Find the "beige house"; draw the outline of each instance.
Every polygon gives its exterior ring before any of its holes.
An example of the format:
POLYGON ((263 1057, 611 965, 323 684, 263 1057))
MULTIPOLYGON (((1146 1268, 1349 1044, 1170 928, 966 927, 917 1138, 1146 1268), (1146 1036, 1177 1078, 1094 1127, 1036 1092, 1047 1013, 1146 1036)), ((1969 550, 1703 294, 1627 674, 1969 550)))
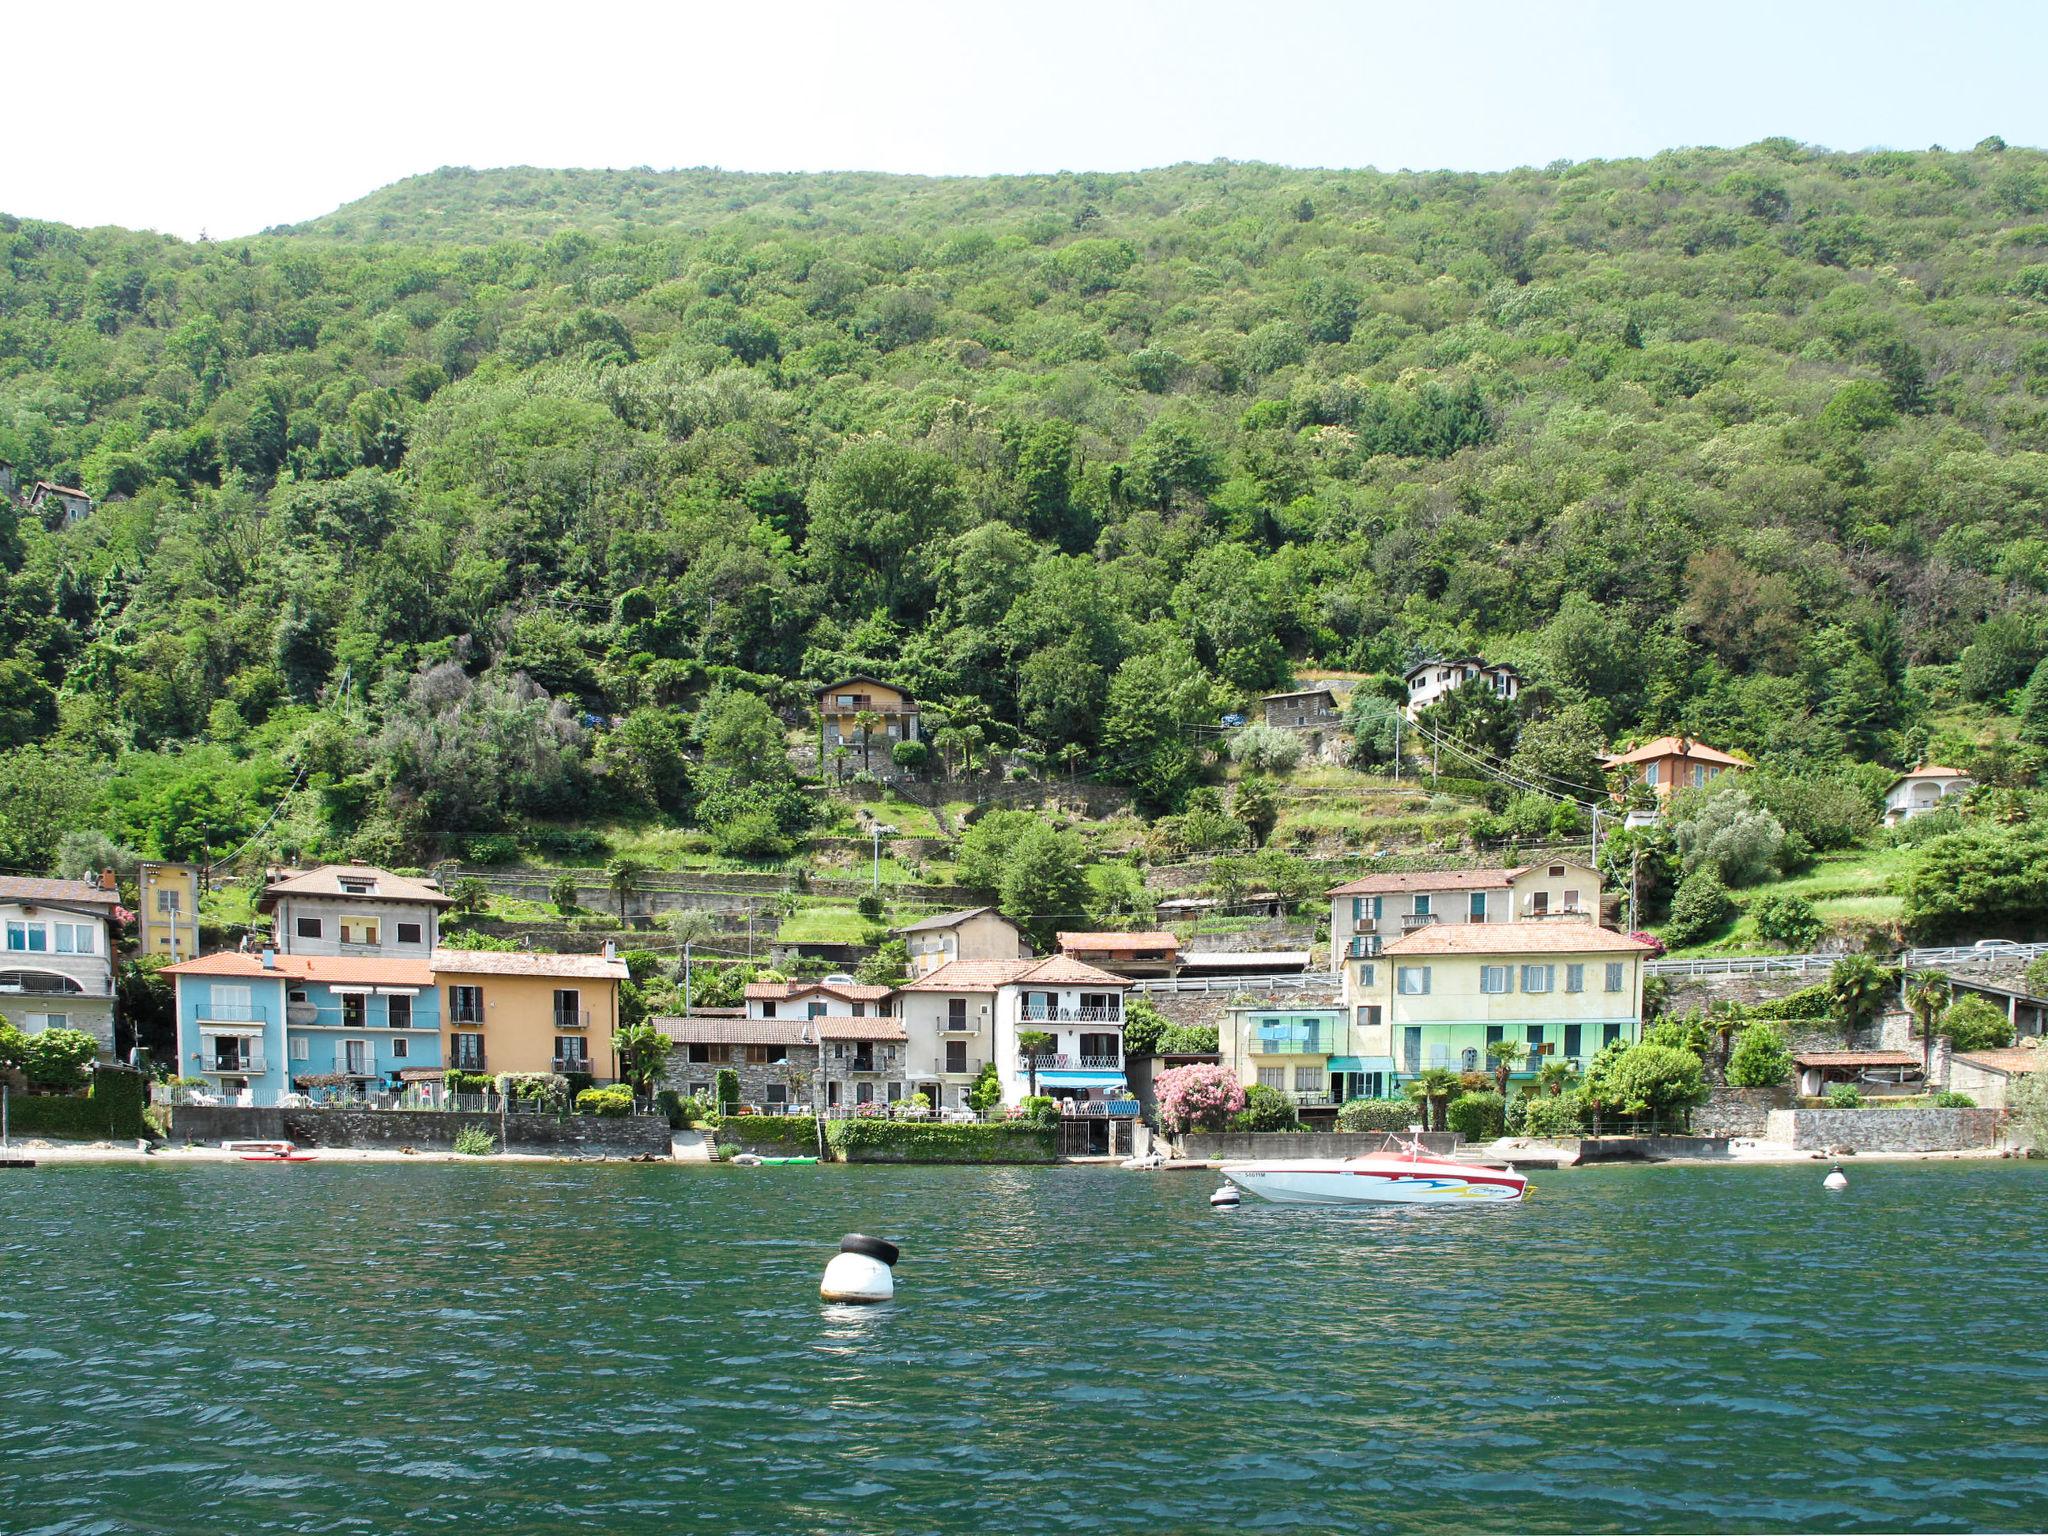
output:
POLYGON ((1061 932, 1057 935, 1060 954, 1124 977, 1160 977, 1172 975, 1178 964, 1178 940, 1173 933, 1164 930, 1143 932, 1061 932))
POLYGON ((257 911, 273 916, 273 943, 280 953, 307 956, 350 956, 428 959, 438 942, 438 915, 454 903, 435 881, 402 876, 365 864, 328 864, 308 870, 272 870, 257 903, 257 911))
POLYGON ((820 767, 828 766, 833 747, 845 745, 855 765, 883 774, 893 770, 891 750, 897 741, 919 740, 919 707, 905 690, 871 677, 855 675, 818 690, 820 767), (862 716, 874 716, 864 740, 860 724, 862 716))
POLYGON ((1981 1108, 2003 1109, 2009 1107, 2009 1093, 2019 1079, 2048 1067, 2048 1051, 2036 1043, 1957 1054, 1951 1058, 1947 1088, 1951 1091, 1967 1095, 1981 1108))
POLYGON ((1032 952, 1023 930, 992 907, 985 906, 934 915, 894 930, 905 939, 910 977, 919 978, 955 960, 1016 960, 1030 958, 1032 952))
POLYGON ((1884 823, 1888 826, 1949 806, 1958 805, 1975 781, 1963 771, 1941 766, 1921 764, 1900 775, 1889 788, 1885 797, 1884 823))
POLYGON ((1598 921, 1601 904, 1601 878, 1594 868, 1571 860, 1512 868, 1405 872, 1371 875, 1331 889, 1331 969, 1354 981, 1357 965, 1377 955, 1385 945, 1426 926, 1549 920, 1598 921))

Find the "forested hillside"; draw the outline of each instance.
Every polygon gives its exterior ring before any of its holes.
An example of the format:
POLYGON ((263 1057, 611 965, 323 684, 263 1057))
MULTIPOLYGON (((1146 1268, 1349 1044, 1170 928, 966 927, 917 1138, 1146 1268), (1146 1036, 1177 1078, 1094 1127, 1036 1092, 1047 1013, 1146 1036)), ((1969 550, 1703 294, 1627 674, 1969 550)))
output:
POLYGON ((399 184, 301 229, 218 243, 0 219, 0 450, 22 478, 83 486, 100 504, 73 528, 0 518, 1 865, 43 866, 62 827, 92 821, 130 845, 172 856, 264 844, 409 861, 540 820, 641 812, 792 831, 805 813, 745 709, 698 710, 714 685, 794 707, 804 683, 862 670, 906 683, 944 725, 1137 787, 1151 808, 1177 806, 1204 766, 1185 732, 1312 665, 1394 674, 1423 654, 1480 649, 1534 680, 1498 750, 1575 783, 1610 742, 1679 729, 1791 773, 1966 753, 1985 778, 2031 783, 2037 755, 1997 739, 2048 639, 2048 156, 1988 141, 1969 152, 1830 154, 1774 142, 1484 176, 1312 171, 1220 163, 1125 175, 966 179, 450 170, 399 184))

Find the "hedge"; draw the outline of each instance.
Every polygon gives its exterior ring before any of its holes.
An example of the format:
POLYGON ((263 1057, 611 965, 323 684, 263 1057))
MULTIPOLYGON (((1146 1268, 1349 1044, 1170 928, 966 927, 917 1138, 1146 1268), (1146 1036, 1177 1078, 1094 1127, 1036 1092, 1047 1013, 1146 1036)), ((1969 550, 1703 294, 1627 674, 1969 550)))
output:
POLYGON ((827 1144, 840 1161, 851 1162, 988 1163, 1043 1163, 1057 1161, 1057 1133, 1056 1128, 1008 1125, 965 1125, 925 1122, 890 1121, 878 1118, 853 1118, 827 1122, 827 1144))
POLYGON ((796 1147, 806 1151, 815 1151, 817 1143, 816 1121, 811 1115, 726 1116, 717 1122, 714 1138, 720 1146, 757 1147, 796 1147))
POLYGON ((7 1102, 10 1135, 46 1135, 114 1139, 141 1137, 149 1133, 143 1117, 146 1081, 140 1073, 115 1068, 96 1070, 87 1094, 55 1096, 10 1094, 7 1102))

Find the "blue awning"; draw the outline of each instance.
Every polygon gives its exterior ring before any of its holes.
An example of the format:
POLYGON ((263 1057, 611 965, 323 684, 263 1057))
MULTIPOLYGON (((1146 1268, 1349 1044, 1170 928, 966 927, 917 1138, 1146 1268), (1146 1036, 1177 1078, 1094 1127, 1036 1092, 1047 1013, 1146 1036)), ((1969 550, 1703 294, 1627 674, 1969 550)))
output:
POLYGON ((1333 1072, 1356 1073, 1391 1073, 1395 1071, 1395 1061, 1389 1056, 1345 1056, 1331 1058, 1328 1069, 1333 1072))
MULTIPOLYGON (((1122 1072, 1067 1069, 1040 1069, 1036 1076, 1041 1086, 1052 1086, 1074 1088, 1121 1088, 1126 1086, 1126 1080, 1122 1072)), ((1019 1077, 1029 1077, 1020 1072, 1019 1077)))

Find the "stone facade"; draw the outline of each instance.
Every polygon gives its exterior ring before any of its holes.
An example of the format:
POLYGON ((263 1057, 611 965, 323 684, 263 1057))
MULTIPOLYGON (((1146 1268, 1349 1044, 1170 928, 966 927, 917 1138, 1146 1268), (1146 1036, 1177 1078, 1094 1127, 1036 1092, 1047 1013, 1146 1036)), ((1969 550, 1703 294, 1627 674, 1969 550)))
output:
POLYGON ((1768 1139, 1802 1150, 1849 1149, 1862 1153, 1952 1151, 1994 1147, 1997 1143, 2003 1116, 1995 1110, 1920 1108, 1843 1110, 1821 1109, 1773 1109, 1768 1116, 1768 1139))
POLYGON ((1690 1120, 1693 1130, 1703 1136, 1765 1138, 1769 1132, 1769 1113, 1788 1104, 1788 1090, 1780 1088, 1745 1088, 1718 1086, 1712 1089, 1709 1102, 1693 1110, 1690 1120))
POLYGON ((665 1063, 661 1084, 681 1095, 712 1101, 717 1072, 728 1067, 738 1075, 740 1103, 764 1110, 781 1105, 810 1106, 814 1097, 818 1060, 817 1045, 793 1045, 786 1048, 786 1062, 778 1063, 766 1059, 775 1049, 713 1043, 701 1048, 707 1060, 691 1061, 691 1046, 677 1043, 665 1063), (779 1087, 783 1092, 780 1101, 771 1095, 770 1089, 779 1087))
POLYGON ((226 1140, 289 1140, 303 1147, 393 1150, 410 1147, 426 1150, 448 1150, 464 1128, 478 1127, 497 1137, 503 1128, 507 1151, 597 1156, 668 1155, 671 1133, 666 1117, 643 1115, 615 1118, 575 1115, 470 1113, 452 1112, 252 1108, 183 1106, 172 1112, 171 1135, 176 1140, 214 1144, 226 1140))

